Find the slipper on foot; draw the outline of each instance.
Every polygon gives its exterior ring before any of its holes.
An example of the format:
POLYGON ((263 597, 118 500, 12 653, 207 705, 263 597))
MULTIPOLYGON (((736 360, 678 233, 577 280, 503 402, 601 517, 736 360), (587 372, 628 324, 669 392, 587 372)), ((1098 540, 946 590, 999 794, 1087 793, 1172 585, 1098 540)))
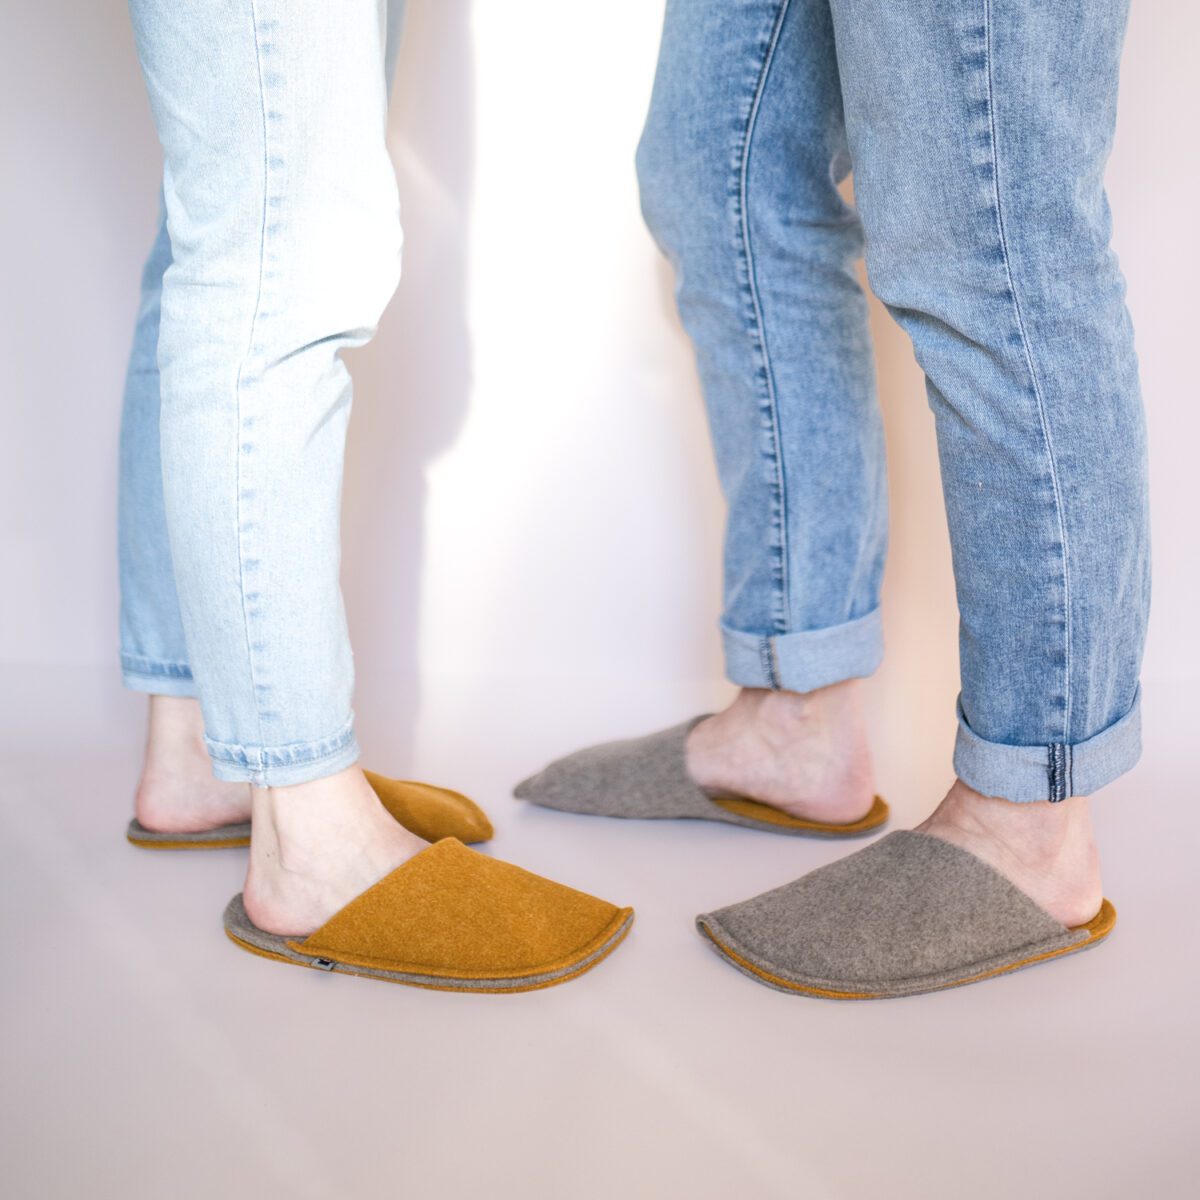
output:
POLYGON ((552 986, 574 978, 598 964, 622 941, 632 923, 633 912, 470 850, 454 838, 444 839, 420 852, 349 903, 310 936, 293 938, 267 933, 248 920, 240 893, 228 904, 223 921, 227 934, 238 946, 254 954, 295 965, 440 990, 472 992, 519 992, 552 986))
POLYGON ((869 999, 906 996, 965 985, 1089 948, 1108 935, 1116 921, 1115 909, 1107 899, 1091 922, 1072 928, 1063 925, 991 866, 962 848, 918 831, 897 831, 862 850, 765 894, 696 918, 699 930, 723 957, 754 980, 779 990, 831 999, 869 999))
POLYGON ((874 832, 888 820, 888 805, 878 796, 865 816, 851 823, 830 823, 795 817, 753 799, 705 790, 690 777, 686 763, 686 740, 692 728, 706 717, 702 715, 675 727, 651 735, 587 748, 554 762, 538 774, 517 785, 513 794, 540 806, 587 815, 640 819, 704 819, 789 835, 834 838, 862 836, 874 832))
MULTIPOLYGON (((395 780, 364 770, 365 776, 387 810, 398 822, 423 839, 432 842, 449 837, 471 844, 487 841, 494 835, 492 825, 483 810, 466 796, 454 791, 421 782, 395 780)), ((129 824, 126 837, 132 844, 145 849, 217 849, 249 846, 251 822, 231 824, 196 833, 159 832, 146 829, 134 818, 129 824)))

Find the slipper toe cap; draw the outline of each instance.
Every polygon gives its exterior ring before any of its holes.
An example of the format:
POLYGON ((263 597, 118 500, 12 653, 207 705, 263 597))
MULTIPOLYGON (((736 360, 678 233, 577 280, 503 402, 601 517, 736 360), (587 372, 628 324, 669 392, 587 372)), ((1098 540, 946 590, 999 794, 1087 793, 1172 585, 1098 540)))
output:
POLYGON ((685 747, 687 733, 700 717, 677 726, 649 735, 591 746, 550 763, 544 770, 516 785, 514 796, 545 807, 581 814, 631 818, 711 815, 711 805, 686 774, 685 747))
POLYGON ((609 746, 587 748, 554 761, 541 771, 520 782, 513 790, 514 797, 548 808, 591 815, 607 814, 610 799, 621 786, 625 775, 624 765, 607 753, 609 746))

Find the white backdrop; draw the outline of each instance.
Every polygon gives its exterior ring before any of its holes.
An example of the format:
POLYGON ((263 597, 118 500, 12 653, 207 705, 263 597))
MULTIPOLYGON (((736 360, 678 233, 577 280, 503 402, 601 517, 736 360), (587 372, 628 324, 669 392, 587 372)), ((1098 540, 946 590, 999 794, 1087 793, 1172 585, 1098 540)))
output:
MULTIPOLYGON (((561 749, 566 730, 604 735, 684 716, 721 693, 715 632, 721 511, 691 358, 671 306, 669 274, 640 224, 632 160, 653 74, 662 3, 616 0, 602 7, 549 0, 412 0, 390 129, 406 217, 406 274, 375 343, 352 357, 359 388, 347 460, 345 586, 358 658, 363 736, 389 758, 444 758, 467 752, 480 722, 545 723, 547 749, 561 749)), ((42 8, 3 0, 0 226, 7 234, 0 315, 6 423, 0 489, 4 574, 0 664, 113 665, 117 599, 114 554, 115 436, 140 265, 153 231, 159 158, 123 4, 76 0, 42 8)), ((1125 61, 1120 127, 1109 182, 1151 417, 1157 574, 1146 684, 1200 674, 1195 598, 1200 586, 1195 526, 1197 191, 1195 46, 1200 35, 1200 9, 1181 0, 1135 5, 1125 61)), ((955 615, 930 416, 906 341, 876 305, 877 354, 891 456, 894 543, 886 584, 887 663, 871 689, 879 741, 928 735, 950 745, 956 665, 955 615)))

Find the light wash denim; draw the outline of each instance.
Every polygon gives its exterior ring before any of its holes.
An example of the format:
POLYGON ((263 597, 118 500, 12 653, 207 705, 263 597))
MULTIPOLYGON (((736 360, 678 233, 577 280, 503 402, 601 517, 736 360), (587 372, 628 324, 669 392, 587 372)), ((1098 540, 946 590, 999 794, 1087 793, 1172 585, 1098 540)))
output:
POLYGON ((1127 0, 669 0, 659 67, 638 162, 645 218, 676 269, 679 310, 696 350, 728 512, 723 630, 728 677, 738 685, 807 691, 874 671, 881 658, 880 589, 886 546, 886 478, 865 304, 854 274, 864 244, 871 287, 911 337, 935 416, 960 612, 961 693, 954 769, 974 789, 1015 801, 1058 800, 1095 791, 1135 764, 1140 748, 1138 680, 1150 594, 1144 422, 1123 281, 1109 245, 1110 224, 1102 177, 1111 142, 1127 0), (853 167, 857 213, 843 202, 836 187, 853 167))
POLYGON ((146 268, 124 403, 120 455, 121 657, 125 684, 152 694, 199 696, 216 777, 270 787, 294 784, 343 770, 358 758, 351 707, 354 668, 339 583, 342 462, 352 385, 340 352, 369 340, 398 280, 401 237, 396 181, 385 143, 387 87, 401 7, 378 0, 212 0, 203 4, 130 0, 134 34, 164 155, 164 218, 146 268))

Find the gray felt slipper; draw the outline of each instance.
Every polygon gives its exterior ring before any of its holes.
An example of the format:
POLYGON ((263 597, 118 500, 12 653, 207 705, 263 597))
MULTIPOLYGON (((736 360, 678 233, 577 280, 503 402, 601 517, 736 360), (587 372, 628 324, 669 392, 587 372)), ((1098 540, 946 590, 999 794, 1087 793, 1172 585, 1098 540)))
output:
POLYGON ((899 830, 868 847, 775 890, 697 918, 698 927, 720 954, 751 978, 779 990, 835 999, 867 999, 904 996, 964 985, 1088 948, 1108 935, 1116 921, 1115 908, 1105 899, 1095 917, 1086 924, 1068 929, 977 856, 931 835, 899 830))
POLYGON ((639 738, 608 743, 584 749, 555 762, 514 788, 514 796, 548 808, 589 815, 641 819, 705 819, 783 834, 834 838, 861 836, 873 832, 886 822, 889 812, 887 804, 877 796, 867 814, 853 823, 839 824, 797 818, 749 798, 707 791, 695 783, 686 771, 685 744, 690 730, 706 717, 702 715, 667 730, 639 738))

